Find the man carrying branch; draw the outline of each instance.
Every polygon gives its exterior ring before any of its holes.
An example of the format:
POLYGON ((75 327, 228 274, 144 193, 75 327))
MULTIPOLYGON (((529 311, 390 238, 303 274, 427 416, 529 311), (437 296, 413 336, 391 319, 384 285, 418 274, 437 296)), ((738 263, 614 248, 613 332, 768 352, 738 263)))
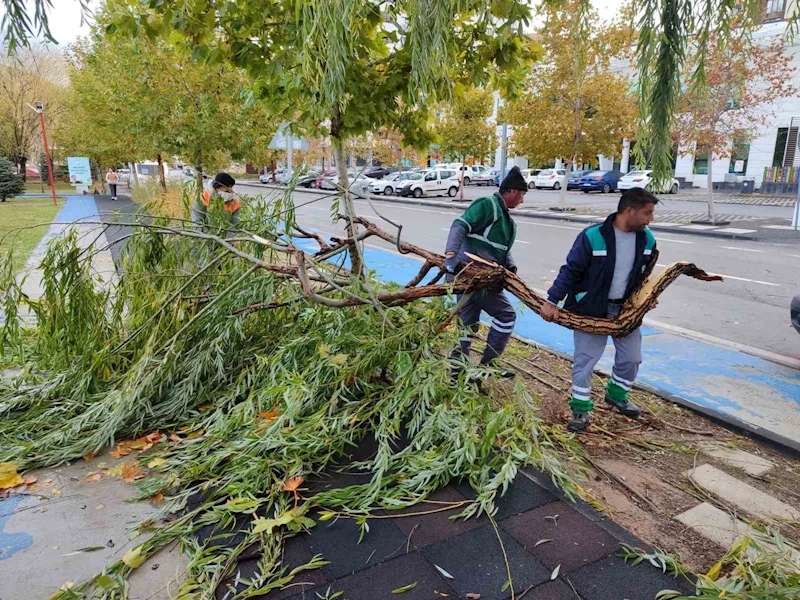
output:
MULTIPOLYGON (((564 309, 577 314, 593 317, 616 318, 625 302, 649 275, 657 258, 655 238, 647 226, 652 220, 657 198, 645 189, 635 188, 625 192, 620 199, 617 212, 611 215, 602 223, 588 227, 578 235, 553 285, 548 291, 548 302, 542 306, 541 317, 552 322, 559 314, 558 303, 566 297, 564 309)), ((575 330, 572 381, 572 394, 569 404, 573 414, 568 424, 569 431, 582 432, 590 425, 590 414, 594 407, 591 397, 591 381, 594 368, 605 350, 608 337, 575 330)), ((623 337, 614 338, 615 358, 612 374, 605 391, 605 401, 629 418, 638 419, 642 411, 627 399, 641 363, 641 331, 637 328, 623 337)))
MULTIPOLYGON (((508 211, 522 204, 528 186, 518 167, 514 167, 500 184, 499 192, 491 196, 476 199, 463 214, 453 222, 447 239, 445 268, 448 274, 448 281, 452 281, 470 260, 466 253, 475 255, 502 266, 514 273, 518 271, 510 252, 516 236, 516 225, 508 211)), ((472 294, 460 309, 460 321, 467 330, 450 357, 453 362, 460 363, 469 356, 472 341, 479 329, 480 314, 483 310, 493 318, 481 364, 488 365, 502 354, 513 331, 516 316, 515 311, 501 287, 483 289, 472 294)), ((453 368, 454 375, 463 370, 462 364, 455 364, 453 368)), ((503 377, 513 377, 513 371, 500 371, 503 377)))

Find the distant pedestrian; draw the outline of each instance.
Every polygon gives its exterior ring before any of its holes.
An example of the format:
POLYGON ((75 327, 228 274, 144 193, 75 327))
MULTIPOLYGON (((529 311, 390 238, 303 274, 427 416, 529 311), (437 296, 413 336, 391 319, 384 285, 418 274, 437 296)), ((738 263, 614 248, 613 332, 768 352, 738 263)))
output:
POLYGON ((115 169, 109 167, 106 177, 106 181, 109 186, 111 195, 113 200, 117 200, 117 186, 119 182, 119 177, 115 169))
MULTIPOLYGON (((540 315, 547 321, 555 320, 559 312, 558 303, 565 298, 564 310, 587 316, 614 319, 618 316, 624 304, 641 285, 653 269, 657 258, 656 239, 647 226, 652 220, 657 197, 642 188, 633 188, 623 193, 619 202, 617 212, 611 215, 602 223, 585 228, 577 237, 554 283, 548 291, 548 302, 543 305, 540 315)), ((568 404, 573 412, 567 429, 577 432, 585 431, 590 424, 590 414, 594 407, 591 397, 592 374, 607 345, 607 337, 575 330, 574 335, 574 351, 572 377, 572 394, 568 404)), ((642 411, 627 399, 641 364, 642 331, 638 328, 624 337, 614 338, 615 356, 612 374, 605 391, 605 401, 629 418, 638 419, 642 411)))

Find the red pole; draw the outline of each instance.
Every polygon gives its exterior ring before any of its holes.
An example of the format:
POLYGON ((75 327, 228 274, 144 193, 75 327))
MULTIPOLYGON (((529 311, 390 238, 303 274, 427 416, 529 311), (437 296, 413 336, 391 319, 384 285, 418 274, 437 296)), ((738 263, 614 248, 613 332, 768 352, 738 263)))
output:
POLYGON ((45 152, 48 171, 49 182, 52 194, 53 202, 54 206, 57 206, 56 194, 53 175, 53 168, 46 135, 46 130, 43 112, 39 110, 40 121, 45 152))

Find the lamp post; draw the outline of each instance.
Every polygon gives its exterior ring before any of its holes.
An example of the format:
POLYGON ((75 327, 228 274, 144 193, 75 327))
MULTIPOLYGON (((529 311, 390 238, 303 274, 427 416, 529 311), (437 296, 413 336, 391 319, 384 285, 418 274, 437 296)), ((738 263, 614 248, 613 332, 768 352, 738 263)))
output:
POLYGON ((52 162, 49 150, 46 133, 46 128, 43 114, 44 106, 41 101, 35 101, 33 106, 27 105, 36 112, 37 112, 39 116, 46 159, 48 171, 49 183, 51 190, 53 202, 53 206, 57 206, 56 191, 55 191, 52 162))

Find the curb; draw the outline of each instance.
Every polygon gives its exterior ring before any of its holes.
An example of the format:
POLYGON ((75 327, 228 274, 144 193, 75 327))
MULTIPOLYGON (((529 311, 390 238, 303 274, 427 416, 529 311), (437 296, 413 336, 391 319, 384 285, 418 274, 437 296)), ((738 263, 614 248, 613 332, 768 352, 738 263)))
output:
MULTIPOLYGON (((749 234, 734 234, 722 232, 687 230, 683 230, 673 227, 665 227, 653 222, 649 227, 653 230, 722 239, 752 241, 760 241, 759 237, 749 234)), ((431 200, 421 200, 398 197, 388 197, 381 195, 369 195, 372 200, 401 204, 436 207, 451 210, 461 210, 469 204, 465 202, 446 202, 431 200)), ((546 214, 538 212, 534 214, 521 211, 516 211, 512 213, 515 217, 524 217, 538 219, 564 221, 584 224, 604 222, 604 217, 598 217, 585 215, 580 217, 562 213, 546 214)), ((331 194, 334 190, 321 190, 314 188, 302 188, 301 193, 331 194)), ((259 183, 251 184, 243 184, 276 190, 285 191, 286 187, 259 183)))
MULTIPOLYGON (((795 456, 800 456, 800 443, 768 430, 742 420, 736 417, 719 412, 690 400, 665 391, 646 383, 634 382, 633 388, 653 394, 664 400, 680 406, 702 415, 727 428, 731 428, 739 432, 748 434, 790 453, 795 456)), ((574 359, 571 355, 549 347, 534 340, 515 334, 511 334, 514 339, 537 348, 540 348, 570 362, 574 359)), ((611 373, 597 368, 595 372, 599 373, 605 377, 610 377, 611 373)))

